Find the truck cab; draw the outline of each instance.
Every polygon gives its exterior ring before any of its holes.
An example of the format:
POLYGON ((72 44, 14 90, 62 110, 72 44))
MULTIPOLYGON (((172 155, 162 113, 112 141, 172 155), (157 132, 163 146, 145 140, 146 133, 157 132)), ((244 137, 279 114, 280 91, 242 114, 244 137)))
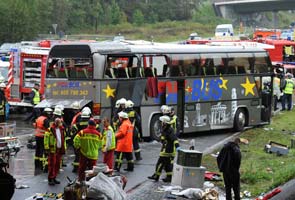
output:
POLYGON ((221 25, 217 25, 215 31, 215 37, 229 36, 233 36, 234 34, 233 25, 231 24, 219 24, 221 25))

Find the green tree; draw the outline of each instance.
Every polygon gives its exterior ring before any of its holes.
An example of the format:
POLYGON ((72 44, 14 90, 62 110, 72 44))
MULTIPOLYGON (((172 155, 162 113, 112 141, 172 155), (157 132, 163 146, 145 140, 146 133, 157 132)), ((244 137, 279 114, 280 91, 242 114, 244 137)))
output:
POLYGON ((144 17, 143 13, 139 10, 135 10, 133 16, 133 23, 139 26, 143 24, 144 22, 144 17))

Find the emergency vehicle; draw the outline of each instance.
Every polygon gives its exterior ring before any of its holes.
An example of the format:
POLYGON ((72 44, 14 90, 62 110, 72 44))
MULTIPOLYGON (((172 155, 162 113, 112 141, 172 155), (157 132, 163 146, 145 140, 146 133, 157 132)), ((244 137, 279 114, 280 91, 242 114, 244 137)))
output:
POLYGON ((48 56, 49 48, 45 47, 40 47, 26 46, 19 49, 18 57, 13 57, 13 51, 10 57, 10 64, 9 68, 6 95, 10 106, 33 107, 28 98, 28 97, 35 83, 40 83, 40 93, 44 94, 45 77, 46 67, 46 61, 48 56), (14 59, 19 59, 19 62, 14 62, 14 59), (16 66, 15 63, 19 63, 19 66, 16 66))
POLYGON ((256 28, 254 31, 253 36, 253 40, 259 42, 261 42, 267 38, 277 39, 281 37, 281 30, 279 29, 272 29, 260 28, 256 28))

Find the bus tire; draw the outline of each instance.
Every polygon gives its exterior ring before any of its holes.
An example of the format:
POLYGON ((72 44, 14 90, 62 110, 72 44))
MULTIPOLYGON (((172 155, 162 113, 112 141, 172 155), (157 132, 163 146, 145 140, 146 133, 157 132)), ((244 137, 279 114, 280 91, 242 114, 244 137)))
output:
POLYGON ((160 141, 161 133, 161 123, 159 119, 161 115, 157 114, 158 115, 154 115, 151 120, 150 127, 150 134, 151 140, 153 140, 160 141))
POLYGON ((243 131, 246 124, 247 118, 246 120, 247 116, 245 110, 245 109, 240 108, 236 111, 234 119, 234 131, 239 132, 239 131, 243 131))

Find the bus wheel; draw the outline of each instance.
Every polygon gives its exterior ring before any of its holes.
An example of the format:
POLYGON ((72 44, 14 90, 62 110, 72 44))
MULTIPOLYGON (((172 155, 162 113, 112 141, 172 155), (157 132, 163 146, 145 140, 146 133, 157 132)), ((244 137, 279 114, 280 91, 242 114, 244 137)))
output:
POLYGON ((245 110, 243 109, 238 109, 236 112, 234 120, 234 130, 238 132, 238 131, 242 131, 244 129, 246 122, 246 117, 245 110))
POLYGON ((160 141, 161 133, 161 123, 159 119, 160 115, 154 115, 152 118, 150 126, 150 135, 152 140, 155 140, 160 141))

